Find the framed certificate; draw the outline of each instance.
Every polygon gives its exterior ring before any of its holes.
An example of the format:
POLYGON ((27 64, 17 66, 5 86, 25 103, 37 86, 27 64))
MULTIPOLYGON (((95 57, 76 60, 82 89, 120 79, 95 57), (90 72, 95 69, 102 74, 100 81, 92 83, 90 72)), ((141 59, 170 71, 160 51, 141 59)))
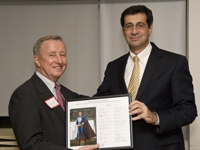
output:
POLYGON ((99 149, 120 149, 133 148, 133 140, 132 133, 133 135, 131 116, 129 115, 129 111, 128 106, 130 102, 131 98, 129 94, 119 95, 99 97, 76 99, 69 100, 66 104, 66 138, 66 142, 67 148, 73 149, 77 149, 85 145, 92 145, 97 143, 100 145, 99 149))

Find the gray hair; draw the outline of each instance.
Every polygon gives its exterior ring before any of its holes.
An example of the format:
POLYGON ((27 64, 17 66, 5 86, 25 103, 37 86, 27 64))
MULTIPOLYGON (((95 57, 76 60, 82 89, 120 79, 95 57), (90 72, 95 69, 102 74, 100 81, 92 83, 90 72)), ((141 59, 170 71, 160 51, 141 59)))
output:
POLYGON ((39 55, 41 47, 44 41, 51 40, 59 40, 63 42, 64 44, 62 37, 58 35, 51 35, 49 36, 45 36, 37 40, 35 44, 34 43, 33 52, 34 55, 39 55))

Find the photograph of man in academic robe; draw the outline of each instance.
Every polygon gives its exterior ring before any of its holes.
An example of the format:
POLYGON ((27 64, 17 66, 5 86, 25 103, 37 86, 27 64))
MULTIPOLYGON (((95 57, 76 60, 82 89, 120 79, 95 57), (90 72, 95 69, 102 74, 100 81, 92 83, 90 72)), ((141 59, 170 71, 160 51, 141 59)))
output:
POLYGON ((75 137, 74 140, 70 140, 70 144, 71 146, 86 145, 90 145, 96 143, 96 135, 95 131, 96 127, 96 109, 94 108, 85 108, 83 109, 73 110, 73 112, 71 116, 74 118, 74 114, 76 115, 75 120, 75 127, 77 128, 72 128, 74 136, 75 137), (83 111, 84 113, 86 115, 83 115, 83 111), (78 117, 77 115, 78 113, 78 117), (87 114, 87 118, 86 116, 87 114))

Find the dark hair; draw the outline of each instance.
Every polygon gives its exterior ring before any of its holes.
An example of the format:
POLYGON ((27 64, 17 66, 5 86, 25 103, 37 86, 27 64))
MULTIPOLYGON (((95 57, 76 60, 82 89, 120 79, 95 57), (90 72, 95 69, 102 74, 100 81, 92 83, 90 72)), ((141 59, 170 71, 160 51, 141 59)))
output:
POLYGON ((143 5, 133 5, 135 6, 131 6, 127 8, 122 12, 120 20, 121 26, 124 27, 124 19, 126 15, 134 15, 140 13, 144 13, 146 16, 146 21, 149 27, 152 25, 153 21, 153 15, 151 10, 145 6, 143 5))

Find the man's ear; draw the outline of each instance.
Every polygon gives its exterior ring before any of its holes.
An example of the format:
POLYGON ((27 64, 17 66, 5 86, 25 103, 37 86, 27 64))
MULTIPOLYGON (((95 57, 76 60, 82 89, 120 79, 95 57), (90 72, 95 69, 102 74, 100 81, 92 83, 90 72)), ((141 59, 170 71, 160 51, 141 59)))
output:
POLYGON ((124 37, 124 30, 122 26, 122 34, 124 37))
POLYGON ((34 61, 37 67, 40 67, 40 59, 38 55, 34 55, 34 61))
POLYGON ((153 25, 152 23, 149 29, 149 36, 150 36, 153 30, 153 25))

